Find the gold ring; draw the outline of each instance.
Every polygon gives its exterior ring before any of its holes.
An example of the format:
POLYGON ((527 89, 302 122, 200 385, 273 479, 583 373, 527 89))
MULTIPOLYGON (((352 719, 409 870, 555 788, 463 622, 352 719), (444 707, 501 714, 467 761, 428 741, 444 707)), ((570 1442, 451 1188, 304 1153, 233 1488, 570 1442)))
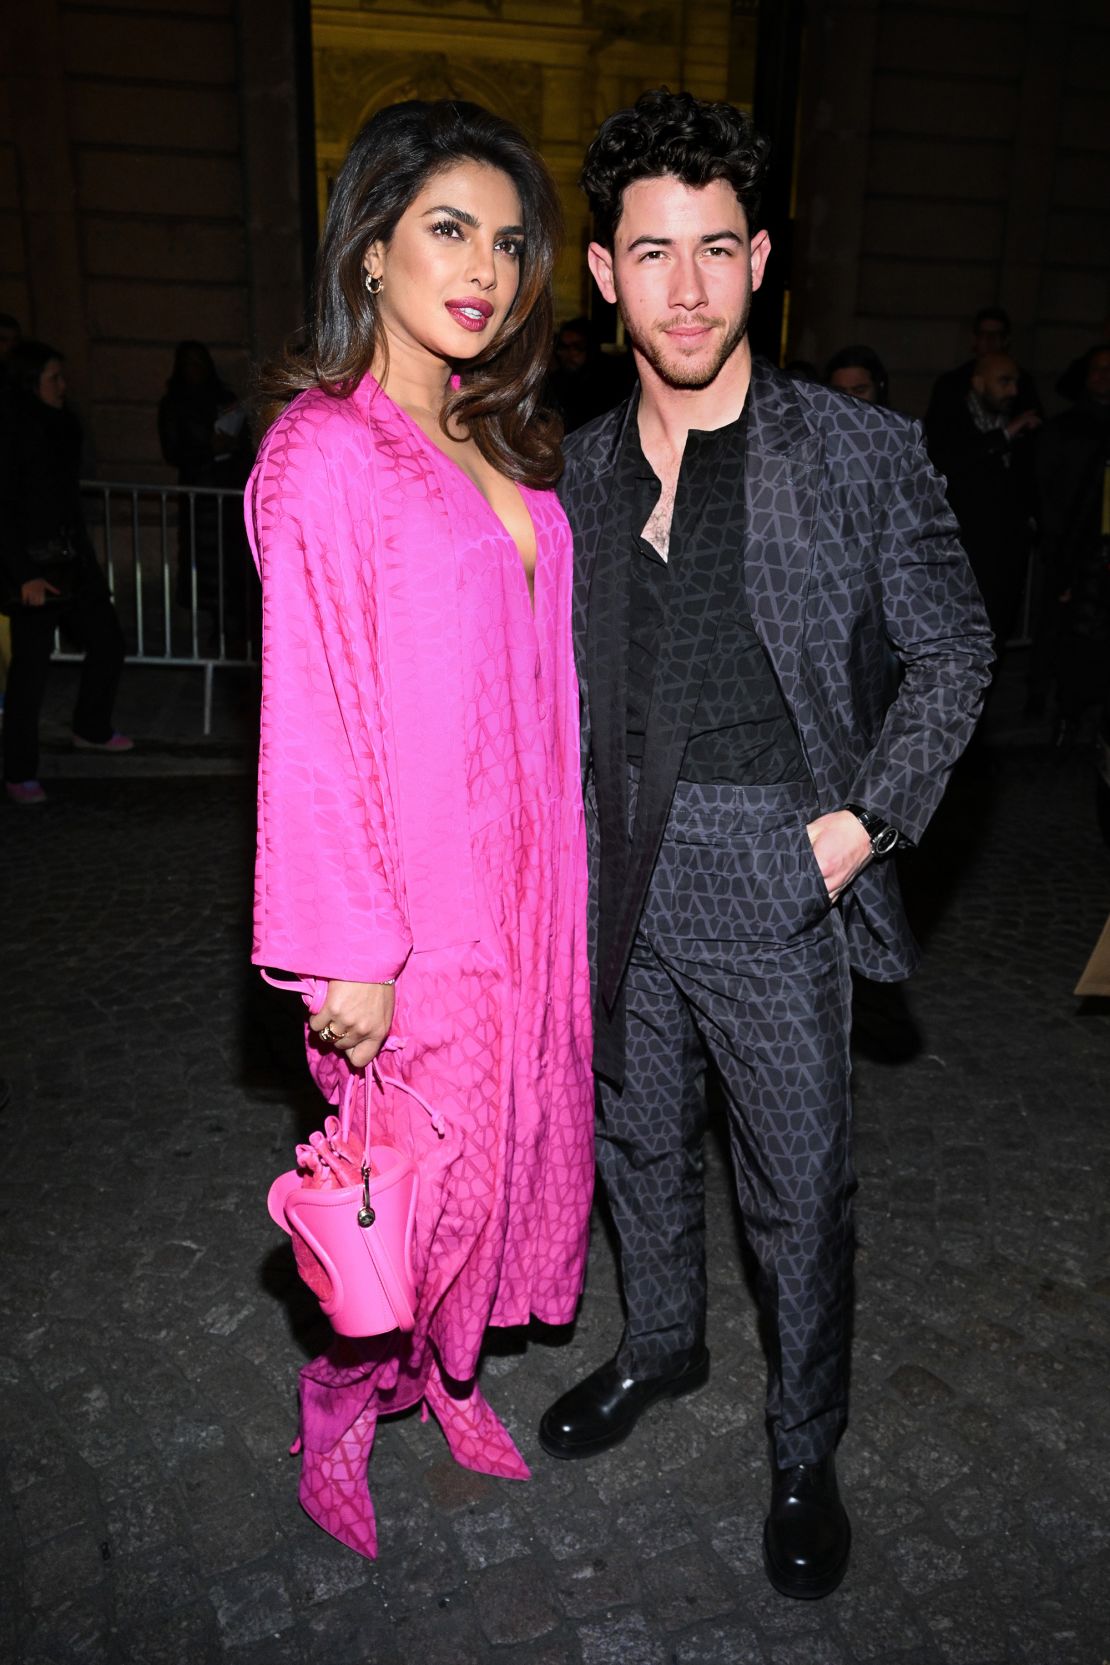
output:
POLYGON ((330 1044, 335 1042, 340 1036, 334 1031, 330 1022, 327 1022, 319 1033, 320 1039, 326 1043, 330 1044))

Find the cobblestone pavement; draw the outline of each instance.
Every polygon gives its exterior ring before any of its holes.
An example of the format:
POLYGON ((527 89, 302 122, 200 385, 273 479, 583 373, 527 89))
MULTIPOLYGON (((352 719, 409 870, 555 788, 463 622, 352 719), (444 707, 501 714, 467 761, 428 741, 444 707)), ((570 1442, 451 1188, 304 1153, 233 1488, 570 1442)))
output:
POLYGON ((719 1140, 710 1140, 711 1383, 697 1396, 655 1408, 624 1445, 587 1463, 557 1464, 539 1451, 534 1428, 547 1401, 612 1350, 620 1322, 612 1254, 599 1216, 582 1316, 572 1334, 504 1335, 489 1350, 482 1381, 534 1468, 531 1484, 489 1481, 454 1467, 435 1425, 407 1415, 382 1427, 372 1467, 383 1552, 373 1566, 336 1546, 298 1511, 293 1459, 295 1367, 320 1344, 320 1322, 264 1209, 265 1188, 317 1116, 288 996, 269 995, 246 968, 251 801, 246 778, 52 780, 49 805, 2 814, 7 878, 4 1074, 3 1285, 0 1289, 0 1659, 32 1664, 493 1665, 1099 1665, 1110 1656, 1110 1269, 1107 1258, 1110 1026, 1106 1003, 1079 1004, 1070 992, 1110 907, 1110 860, 1094 826, 1088 764, 1030 749, 984 750, 968 763, 925 847, 903 867, 929 953, 908 995, 917 1041, 895 1009, 867 1001, 857 1061, 859 1236, 853 1415, 840 1467, 857 1534, 852 1569, 841 1590, 820 1604, 784 1601, 766 1585, 757 1548, 767 1487, 760 1405, 763 1368, 719 1140))

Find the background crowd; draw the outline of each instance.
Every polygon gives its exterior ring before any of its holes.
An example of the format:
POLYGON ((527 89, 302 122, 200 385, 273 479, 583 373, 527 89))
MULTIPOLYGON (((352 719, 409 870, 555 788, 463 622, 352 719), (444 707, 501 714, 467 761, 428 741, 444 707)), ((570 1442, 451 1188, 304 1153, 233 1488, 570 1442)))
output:
MULTIPOLYGON (((1093 721, 1110 734, 1110 340, 1094 344, 1060 373, 1053 390, 1067 408, 1048 419, 1035 381, 1011 353, 1011 320, 1002 308, 988 305, 972 319, 967 359, 937 376, 924 420, 928 449, 946 487, 1002 653, 1016 640, 1028 646, 1027 716, 1050 716, 1047 735, 1060 748, 1075 744, 1093 721)), ((86 654, 71 725, 74 745, 121 753, 133 744, 112 725, 112 709, 124 659, 124 637, 82 514, 83 432, 66 393, 64 349, 23 337, 16 318, 0 314, 0 677, 4 678, 4 790, 16 804, 42 803, 47 795, 37 778, 38 726, 52 648, 59 634, 86 654)), ((246 405, 199 340, 180 341, 157 413, 161 451, 181 487, 241 491, 255 453, 246 405)), ((247 652, 257 639, 256 600, 238 498, 200 494, 179 498, 175 604, 213 625, 217 615, 229 653, 247 652)), ((601 341, 592 320, 579 316, 560 325, 553 343, 547 394, 570 432, 606 411, 626 395, 634 381, 630 354, 601 341)), ((799 379, 823 382, 849 396, 898 408, 886 368, 874 348, 859 342, 834 350, 824 365, 793 359, 786 370, 799 379)))

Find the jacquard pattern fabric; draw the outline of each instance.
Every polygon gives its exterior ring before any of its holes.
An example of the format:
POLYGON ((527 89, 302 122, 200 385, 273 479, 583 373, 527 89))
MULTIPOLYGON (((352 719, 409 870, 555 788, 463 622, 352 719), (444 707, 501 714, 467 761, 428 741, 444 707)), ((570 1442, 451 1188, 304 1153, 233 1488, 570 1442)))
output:
POLYGON ((628 552, 636 505, 613 467, 636 402, 572 436, 561 491, 576 539, 575 647, 587 695, 582 754, 589 772, 591 893, 597 964, 595 1067, 600 1079, 598 1157, 619 1238, 628 1323, 617 1360, 634 1378, 661 1374, 701 1344, 705 1306, 702 1070, 712 1062, 725 1090, 734 1170, 746 1233, 759 1263, 759 1295, 769 1354, 767 1410, 778 1465, 815 1462, 830 1453, 845 1423, 852 1247, 849 1070, 849 955, 873 977, 905 976, 916 958, 891 863, 872 863, 833 909, 806 828, 817 815, 860 802, 912 841, 921 836, 978 713, 991 655, 991 634, 937 476, 911 423, 846 397, 795 383, 757 362, 748 396, 742 517, 737 516, 729 468, 693 473, 700 488, 686 520, 655 668, 651 713, 639 771, 629 771, 625 751, 628 552), (682 756, 735 574, 721 553, 740 517, 743 592, 803 751, 810 781, 734 787, 681 780, 682 756))
MULTIPOLYGON (((745 446, 747 417, 744 413, 721 429, 688 434, 675 491, 667 560, 661 560, 651 544, 637 534, 632 562, 628 664, 629 710, 626 750, 630 762, 642 763, 645 736, 655 730, 661 712, 652 699, 658 648, 676 590, 697 605, 696 588, 700 583, 719 608, 717 629, 707 649, 680 765, 681 780, 749 784, 805 779, 805 764, 779 688, 751 620, 743 583, 745 446), (710 539, 703 535, 703 513, 708 499, 714 504, 710 539), (692 570, 686 571, 691 543, 694 557, 692 570), (724 570, 725 582, 721 587, 715 568, 724 570)), ((622 474, 632 470, 638 483, 633 528, 645 526, 656 506, 661 485, 643 456, 636 423, 628 423, 618 465, 622 474)))
POLYGON ((425 1384, 424 1418, 431 1411, 443 1430, 453 1457, 462 1466, 500 1478, 529 1479, 530 1472, 510 1436, 485 1399, 477 1382, 473 1383, 468 1394, 460 1398, 449 1393, 434 1361, 425 1384))
MULTIPOLYGON (((743 580, 753 620, 798 733, 821 813, 860 802, 914 843, 921 837, 979 714, 993 651, 990 628, 938 476, 928 462, 918 426, 895 414, 813 385, 796 383, 756 359, 749 393, 745 461, 743 580)), ((640 812, 630 842, 626 829, 624 738, 628 533, 634 504, 613 482, 625 422, 635 419, 635 399, 569 437, 560 494, 575 531, 575 651, 584 694, 583 763, 596 753, 602 855, 600 962, 607 973, 609 1006, 598 1006, 594 1067, 619 1079, 622 1031, 612 992, 631 947, 679 770, 699 685, 720 617, 721 597, 672 608, 660 653, 654 702, 663 717, 644 749, 640 812)), ((894 980, 912 971, 918 954, 902 908, 893 862, 866 867, 840 905, 853 965, 870 977, 894 980)), ((727 587, 727 572, 715 559, 714 537, 730 511, 727 481, 707 490, 688 553, 692 565, 714 558, 715 582, 727 587)))
MULTIPOLYGON (((852 1242, 848 1031, 851 992, 844 938, 805 830, 813 811, 809 785, 737 786, 679 783, 627 974, 627 1059, 622 1090, 600 1081, 597 1160, 621 1243, 621 1276, 628 1318, 617 1361, 633 1377, 660 1375, 704 1340, 706 1294, 703 1150, 706 1114, 702 1080, 707 1061, 713 1064, 724 1091, 734 1174, 745 1232, 758 1264, 758 1292, 769 1346, 767 1414, 778 1465, 816 1461, 833 1448, 846 1420, 848 1323, 852 1242)), ((635 815, 636 780, 630 781, 630 813, 635 815)))
MULTIPOLYGON (((398 1073, 443 1114, 444 1139, 404 1092, 374 1098, 374 1135, 413 1156, 422 1172, 414 1246, 419 1309, 413 1334, 337 1343, 302 1372, 302 1433, 306 1450, 329 1453, 366 1409, 401 1409, 423 1398, 435 1355, 452 1379, 472 1378, 486 1325, 569 1321, 581 1290, 593 1178, 593 1094, 585 933, 585 852, 578 760, 578 699, 570 646, 571 552, 568 528, 554 493, 523 491, 537 537, 534 613, 518 549, 475 486, 368 377, 350 400, 303 394, 268 435, 248 493, 252 538, 264 580, 264 679, 255 960, 302 975, 372 981, 397 976, 391 1074, 398 1073)), ((325 1096, 337 1103, 347 1065, 309 1038, 309 1064, 325 1096)), ((475 1406, 436 1403, 448 1422, 458 1405, 458 1438, 473 1434, 475 1406)))
POLYGON ((302 1508, 323 1530, 368 1559, 377 1558, 377 1536, 375 1516, 366 1481, 368 1466, 378 1414, 374 1406, 368 1406, 327 1453, 303 1448, 298 1495, 302 1508))

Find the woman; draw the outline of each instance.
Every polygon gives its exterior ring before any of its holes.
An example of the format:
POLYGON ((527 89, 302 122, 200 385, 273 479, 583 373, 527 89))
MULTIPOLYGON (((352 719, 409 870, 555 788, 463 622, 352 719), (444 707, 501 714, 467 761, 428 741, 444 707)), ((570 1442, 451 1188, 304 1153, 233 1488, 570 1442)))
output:
POLYGON ((316 327, 310 353, 289 359, 280 385, 305 389, 268 432, 248 493, 249 530, 263 578, 264 650, 255 962, 328 982, 309 1024, 310 1067, 334 1103, 350 1071, 364 1072, 388 1037, 391 1067, 443 1114, 443 1140, 403 1093, 373 1108, 374 1135, 414 1153, 421 1171, 416 1247, 419 1305, 415 1333, 334 1345, 301 1372, 302 1505, 328 1531, 366 1556, 377 1546, 364 1472, 378 1414, 423 1402, 438 1418, 456 1460, 488 1473, 524 1478, 529 1471, 473 1380, 486 1326, 569 1321, 581 1286, 592 1179, 592 1114, 577 700, 570 643, 570 532, 550 487, 561 467, 555 431, 538 408, 551 325, 549 283, 559 211, 545 168, 514 129, 472 104, 412 102, 381 111, 357 136, 332 198, 318 266, 316 327))
POLYGON ((132 741, 113 729, 112 712, 125 655, 123 634, 83 520, 79 482, 82 435, 78 421, 65 405, 66 383, 61 352, 41 341, 23 340, 9 355, 4 409, 3 472, 0 536, 3 540, 3 589, 0 607, 11 615, 11 653, 4 712, 4 772, 6 796, 18 805, 43 803, 48 796, 38 780, 38 727, 56 629, 60 628, 86 650, 72 722, 73 742, 79 748, 115 753, 132 750, 132 741))

